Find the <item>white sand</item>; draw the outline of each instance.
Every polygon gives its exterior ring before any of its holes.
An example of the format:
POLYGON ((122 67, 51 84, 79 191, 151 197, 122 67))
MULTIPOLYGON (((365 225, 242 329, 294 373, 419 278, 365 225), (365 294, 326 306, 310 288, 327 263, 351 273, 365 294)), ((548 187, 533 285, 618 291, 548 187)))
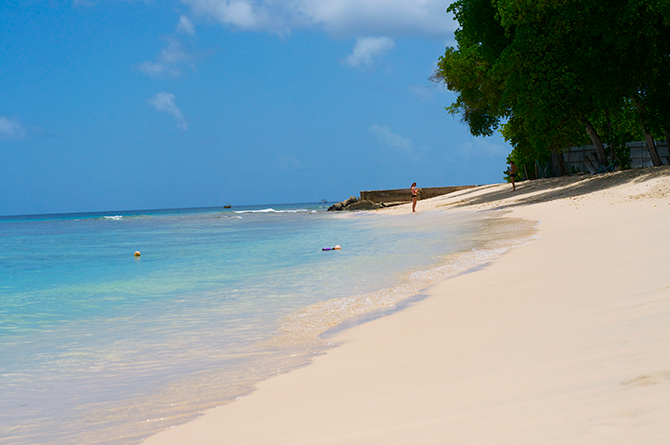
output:
MULTIPOLYGON (((540 221, 540 239, 510 251, 487 267, 440 283, 428 290, 429 297, 399 312, 346 330, 334 339, 342 345, 317 358, 312 365, 262 382, 256 392, 235 402, 213 410, 197 420, 150 437, 145 444, 670 444, 670 169, 660 168, 590 177, 566 178, 521 183, 513 194, 509 185, 486 186, 420 202, 417 207, 420 212, 447 205, 461 209, 507 208, 511 216, 540 221)), ((391 211, 408 212, 406 206, 391 211)))

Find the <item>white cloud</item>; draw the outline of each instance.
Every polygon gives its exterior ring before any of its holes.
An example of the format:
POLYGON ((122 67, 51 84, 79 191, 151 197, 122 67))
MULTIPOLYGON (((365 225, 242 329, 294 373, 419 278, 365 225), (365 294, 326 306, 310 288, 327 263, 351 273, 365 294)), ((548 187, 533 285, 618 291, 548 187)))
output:
POLYGON ((193 24, 189 19, 189 18, 184 15, 181 15, 180 18, 178 25, 177 23, 176 31, 191 35, 195 35, 195 28, 193 24))
MULTIPOLYGON (((71 4, 75 7, 95 7, 99 3, 103 3, 103 0, 73 0, 71 4)), ((150 4, 154 2, 154 0, 124 0, 125 2, 130 3, 141 3, 150 4)))
POLYGON ((431 86, 416 85, 412 85, 408 87, 408 91, 422 102, 428 102, 432 100, 434 96, 435 87, 431 86))
POLYGON ((249 0, 182 0, 182 2, 190 6, 195 14, 200 15, 208 16, 213 18, 220 23, 244 30, 267 31, 281 33, 288 31, 290 27, 282 16, 282 10, 286 8, 286 4, 276 3, 272 0, 258 2, 249 0))
POLYGON ((244 29, 253 29, 258 27, 261 23, 265 23, 267 15, 266 15, 264 10, 260 10, 254 11, 253 6, 245 1, 234 1, 230 2, 220 2, 217 9, 215 18, 224 23, 236 25, 244 29))
POLYGON ((5 140, 17 140, 26 138, 27 131, 21 122, 15 119, 10 119, 0 115, 0 139, 5 140))
POLYGON ((457 146, 458 150, 465 155, 469 155, 473 152, 482 153, 488 156, 505 156, 509 154, 510 148, 500 144, 490 143, 488 139, 479 137, 472 137, 470 142, 462 143, 457 146))
POLYGON ((412 152, 414 145, 411 139, 405 138, 400 135, 393 133, 388 126, 380 126, 375 124, 369 128, 368 132, 376 137, 379 142, 391 148, 406 152, 412 152))
POLYGON ((73 6, 76 7, 93 7, 97 4, 94 1, 90 0, 73 0, 73 6))
POLYGON ((345 61, 350 66, 363 70, 371 69, 375 63, 375 58, 382 56, 386 52, 395 47, 395 43, 390 39, 386 37, 381 37, 377 38, 371 37, 366 37, 364 38, 357 38, 352 54, 347 57, 345 61))
POLYGON ((358 37, 362 35, 417 36, 442 38, 451 35, 455 27, 455 23, 446 12, 449 3, 441 0, 253 0, 182 0, 197 15, 209 16, 222 23, 239 29, 280 33, 286 33, 296 29, 312 27, 320 27, 330 34, 342 38, 358 37))
POLYGON ((184 118, 180 109, 175 104, 175 94, 162 92, 150 98, 146 102, 155 107, 159 111, 164 112, 176 118, 177 119, 178 127, 183 130, 187 130, 188 126, 184 118))
POLYGON ((182 73, 185 66, 195 71, 194 56, 185 50, 181 40, 177 38, 174 34, 185 34, 195 36, 195 27, 189 18, 185 15, 181 15, 173 35, 167 36, 162 38, 167 42, 167 46, 161 50, 155 61, 146 61, 138 65, 137 69, 141 72, 151 77, 161 78, 168 77, 179 77, 182 73))
POLYGON ((304 169, 308 167, 305 163, 294 157, 286 155, 280 154, 278 158, 277 168, 281 170, 299 170, 304 169))
POLYGON ((167 47, 163 48, 157 57, 156 62, 146 61, 137 66, 138 70, 144 74, 157 78, 168 77, 179 77, 182 73, 183 66, 188 66, 194 69, 193 61, 194 57, 184 50, 180 41, 173 37, 164 37, 168 43, 167 47))

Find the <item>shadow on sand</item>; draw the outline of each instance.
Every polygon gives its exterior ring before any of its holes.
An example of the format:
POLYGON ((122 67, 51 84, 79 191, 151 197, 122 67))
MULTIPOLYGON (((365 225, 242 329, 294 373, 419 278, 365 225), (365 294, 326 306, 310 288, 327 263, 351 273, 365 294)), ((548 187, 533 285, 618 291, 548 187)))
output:
POLYGON ((440 206, 460 207, 495 204, 498 209, 512 208, 519 206, 544 202, 549 202, 557 199, 577 197, 595 192, 604 191, 627 183, 632 184, 640 183, 651 179, 670 176, 670 166, 663 166, 592 175, 582 175, 517 182, 516 191, 512 191, 511 187, 502 187, 498 184, 486 186, 481 186, 461 194, 458 201, 445 203, 440 206))

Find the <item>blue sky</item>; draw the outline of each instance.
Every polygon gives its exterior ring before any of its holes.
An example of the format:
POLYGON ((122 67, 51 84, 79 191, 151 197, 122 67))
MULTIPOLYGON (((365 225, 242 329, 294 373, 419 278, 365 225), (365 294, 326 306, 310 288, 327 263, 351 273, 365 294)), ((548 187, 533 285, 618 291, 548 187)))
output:
POLYGON ((2 0, 0 16, 0 215, 218 206, 342 200, 363 190, 408 187, 414 181, 423 187, 501 182, 509 147, 500 137, 472 138, 466 127, 443 110, 454 100, 453 94, 427 81, 446 45, 453 44, 454 20, 445 12, 450 1, 418 0, 162 0, 2 0))

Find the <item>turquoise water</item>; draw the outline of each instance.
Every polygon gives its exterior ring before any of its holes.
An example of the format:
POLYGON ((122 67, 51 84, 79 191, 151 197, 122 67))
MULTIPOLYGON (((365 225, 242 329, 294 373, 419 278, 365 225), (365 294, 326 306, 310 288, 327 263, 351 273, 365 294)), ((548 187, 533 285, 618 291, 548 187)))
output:
POLYGON ((351 316, 394 304, 438 280, 491 259, 513 245, 503 243, 529 228, 521 222, 503 224, 493 214, 431 212, 390 216, 383 212, 332 214, 320 203, 240 208, 103 213, 0 218, 0 413, 0 443, 25 444, 136 443, 149 434, 196 417, 203 410, 247 394, 257 381, 304 364, 330 346, 319 334, 351 316), (339 243, 342 251, 321 251, 339 243), (143 254, 138 259, 132 255, 137 249, 143 254))

